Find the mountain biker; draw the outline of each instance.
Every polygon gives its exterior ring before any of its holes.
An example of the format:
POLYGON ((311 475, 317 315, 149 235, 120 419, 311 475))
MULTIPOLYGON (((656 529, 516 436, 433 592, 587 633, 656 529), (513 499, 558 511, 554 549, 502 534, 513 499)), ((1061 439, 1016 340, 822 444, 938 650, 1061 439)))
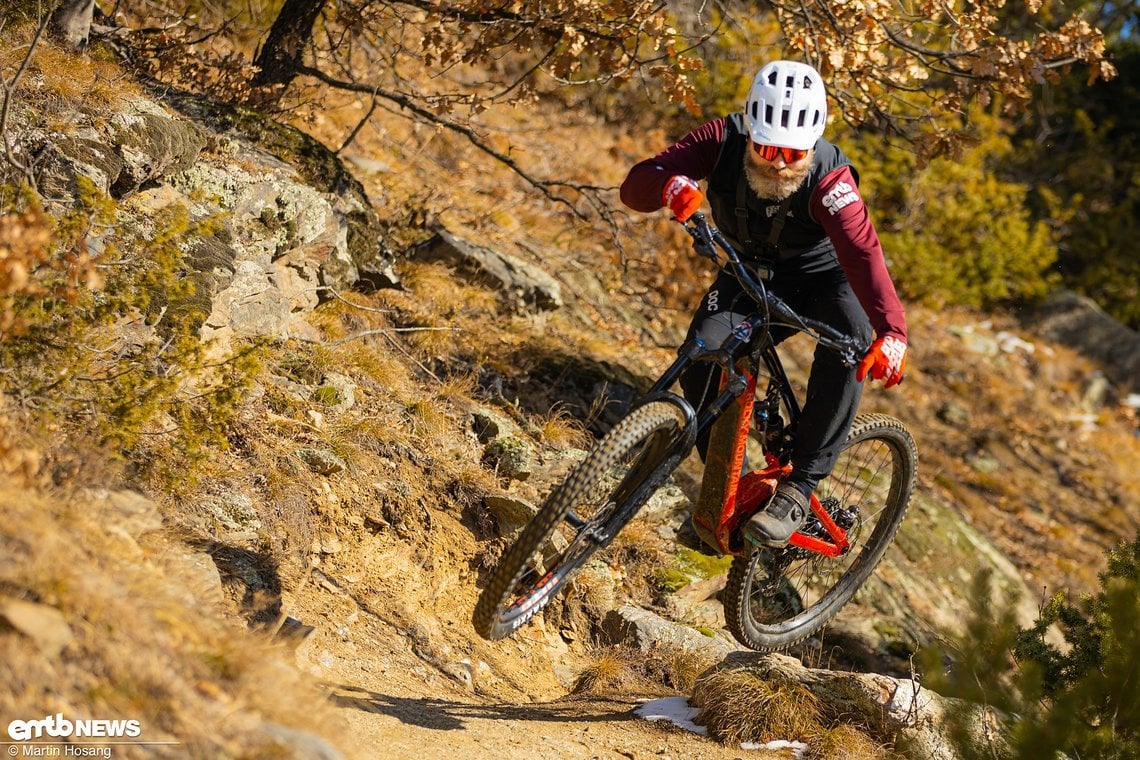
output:
MULTIPOLYGON (((887 269, 880 241, 858 190, 858 173, 844 154, 822 137, 828 109, 822 76, 810 65, 779 59, 765 65, 753 80, 744 111, 700 125, 666 150, 633 166, 621 187, 621 201, 636 211, 651 212, 667 206, 682 223, 698 210, 705 197, 696 180, 707 180, 707 195, 714 222, 767 284, 767 288, 801 314, 869 343, 873 326, 876 338, 856 369, 845 367, 833 352, 817 346, 795 442, 791 475, 780 483, 768 504, 742 527, 747 536, 765 545, 781 546, 806 522, 811 491, 832 469, 855 417, 866 375, 883 381, 888 389, 903 380, 907 351, 907 328, 904 312, 887 269)), ((722 270, 702 299, 688 330, 688 337, 714 335, 725 317, 755 311, 755 304, 730 272, 722 270)), ((711 363, 697 363, 680 379, 685 398, 700 412, 718 393, 721 370, 711 363)), ((697 443, 703 461, 709 442, 707 431, 697 443)), ((793 331, 774 329, 771 335, 778 343, 793 331)))

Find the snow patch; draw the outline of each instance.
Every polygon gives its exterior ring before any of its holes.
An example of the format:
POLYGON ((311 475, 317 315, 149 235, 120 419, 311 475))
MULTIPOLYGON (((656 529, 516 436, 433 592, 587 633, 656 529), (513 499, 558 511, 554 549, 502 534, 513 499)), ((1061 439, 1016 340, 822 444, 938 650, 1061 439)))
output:
POLYGON ((693 720, 699 713, 699 709, 690 706, 687 699, 683 697, 668 697, 647 702, 636 709, 634 713, 649 721, 667 720, 684 729, 702 736, 708 736, 707 728, 696 724, 693 720))
POLYGON ((808 747, 805 743, 796 741, 775 740, 765 743, 745 742, 741 744, 741 749, 749 750, 758 749, 767 750, 792 749, 792 757, 798 759, 804 756, 808 747))
MULTIPOLYGON (((669 697, 646 702, 635 710, 635 714, 644 719, 651 721, 667 720, 685 730, 704 736, 708 735, 707 727, 694 723, 695 717, 700 713, 699 709, 691 706, 685 697, 669 697)), ((801 742, 778 740, 765 743, 745 742, 739 746, 744 750, 768 750, 791 749, 793 758, 803 758, 808 746, 801 742)))

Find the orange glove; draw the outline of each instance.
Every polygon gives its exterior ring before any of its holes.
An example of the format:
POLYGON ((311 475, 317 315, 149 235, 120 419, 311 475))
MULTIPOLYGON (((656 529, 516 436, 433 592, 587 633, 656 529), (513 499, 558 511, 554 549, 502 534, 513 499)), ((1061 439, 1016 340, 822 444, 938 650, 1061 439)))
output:
POLYGON ((868 374, 874 379, 885 381, 884 387, 889 389, 903 380, 906 363, 907 345, 905 341, 893 336, 888 335, 879 338, 874 342, 858 366, 856 373, 856 380, 862 382, 868 374))
POLYGON ((675 175, 668 180, 663 189, 663 202, 673 213, 677 221, 684 222, 699 209, 704 199, 704 195, 696 181, 684 175, 675 175))

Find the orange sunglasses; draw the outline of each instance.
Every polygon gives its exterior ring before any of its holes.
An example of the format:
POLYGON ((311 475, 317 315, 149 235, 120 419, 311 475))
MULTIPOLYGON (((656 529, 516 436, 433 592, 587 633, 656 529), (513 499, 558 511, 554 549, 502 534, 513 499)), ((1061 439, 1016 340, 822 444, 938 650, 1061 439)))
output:
POLYGON ((796 149, 756 143, 752 142, 753 149, 759 157, 767 161, 771 161, 775 159, 777 155, 782 155, 786 163, 791 164, 799 161, 805 158, 808 154, 810 150, 802 149, 796 149))

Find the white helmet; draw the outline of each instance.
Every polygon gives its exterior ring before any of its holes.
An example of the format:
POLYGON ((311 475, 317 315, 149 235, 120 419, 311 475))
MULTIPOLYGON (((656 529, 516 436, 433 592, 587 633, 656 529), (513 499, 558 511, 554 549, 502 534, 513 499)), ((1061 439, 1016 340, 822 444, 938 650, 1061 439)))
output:
POLYGON ((810 149, 824 132, 827 110, 826 92, 820 74, 811 66, 796 61, 780 60, 766 64, 754 78, 746 103, 745 115, 753 142, 797 149, 810 149))

